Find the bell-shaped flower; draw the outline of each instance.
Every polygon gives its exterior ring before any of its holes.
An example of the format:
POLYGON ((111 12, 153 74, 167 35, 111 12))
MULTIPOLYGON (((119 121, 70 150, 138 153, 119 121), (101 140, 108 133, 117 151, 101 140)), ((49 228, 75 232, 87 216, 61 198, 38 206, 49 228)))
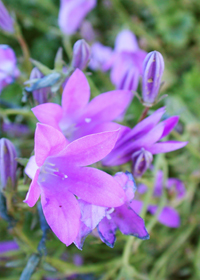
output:
POLYGON ((125 90, 129 90, 136 91, 139 83, 139 73, 137 69, 137 68, 130 66, 132 67, 128 67, 127 71, 125 71, 121 77, 121 81, 120 79, 118 86, 118 89, 125 90))
MULTIPOLYGON (((111 122, 119 117, 126 109, 130 103, 134 95, 129 91, 123 91, 117 90, 101 94, 89 102, 90 94, 90 90, 89 85, 85 76, 78 68, 75 71, 69 79, 64 89, 62 96, 62 108, 59 104, 50 103, 42 104, 35 107, 32 110, 35 115, 40 122, 50 125, 59 130, 71 141, 73 140, 89 134, 116 129, 120 126, 119 125, 111 122)), ((125 128, 122 128, 120 132, 121 134, 125 128)))
POLYGON ((118 131, 107 132, 89 135, 69 143, 61 132, 50 126, 43 124, 37 124, 35 135, 35 156, 30 159, 25 170, 26 174, 33 179, 26 197, 25 202, 31 207, 35 205, 40 195, 43 211, 48 224, 60 240, 67 245, 71 244, 75 239, 78 233, 80 225, 80 207, 76 197, 77 197, 89 203, 105 207, 114 207, 122 205, 125 199, 125 194, 123 190, 113 177, 100 170, 90 167, 86 167, 100 160, 111 151, 116 141, 118 135, 118 131))
POLYGON ((151 153, 147 151, 143 148, 140 148, 142 149, 133 153, 131 159, 132 157, 132 172, 134 177, 141 177, 146 171, 150 166, 151 163, 153 159, 153 157, 151 153))
POLYGON ((155 102, 158 95, 161 83, 162 76, 164 71, 164 60, 161 54, 157 51, 153 51, 149 53, 148 53, 144 61, 143 65, 142 86, 142 98, 145 105, 146 106, 152 106, 155 102))
POLYGON ((84 70, 86 68, 90 58, 90 46, 88 45, 84 39, 80 39, 82 40, 79 40, 74 44, 73 49, 73 51, 72 66, 75 70, 75 68, 79 68, 80 70, 84 70))
POLYGON ((185 146, 188 142, 171 141, 173 140, 165 141, 159 141, 163 138, 169 134, 178 122, 179 116, 174 116, 169 118, 159 123, 162 116, 165 112, 165 108, 163 107, 154 112, 153 114, 140 122, 131 130, 131 129, 119 137, 114 149, 111 152, 104 160, 103 158, 103 164, 107 166, 113 166, 123 164, 131 160, 132 156, 135 152, 139 151, 143 148, 144 149, 153 155, 160 153, 165 153, 179 149, 185 146))
POLYGON ((13 20, 9 14, 6 8, 1 0, 0 1, 0 28, 5 31, 9 33, 14 33, 14 24, 13 20))
MULTIPOLYGON (((185 195, 185 187, 182 181, 178 179, 174 178, 169 178, 166 180, 166 184, 164 184, 164 180, 163 173, 160 169, 156 175, 156 179, 154 187, 154 192, 153 196, 156 198, 160 198, 163 194, 164 188, 166 188, 170 196, 173 193, 175 193, 175 199, 180 199, 184 197, 185 195)), ((160 213, 158 217, 158 221, 168 227, 170 227, 175 228, 180 226, 180 218, 179 214, 172 206, 168 205, 167 205, 165 206, 164 206, 160 213)), ((136 199, 135 201, 135 199, 130 203, 130 207, 137 213, 140 214, 141 210, 143 206, 143 201, 136 199)), ((157 212, 158 208, 158 204, 149 204, 147 208, 148 212, 153 215, 157 212)), ((138 186, 138 193, 143 194, 148 190, 147 186, 141 184, 141 185, 138 186)))
POLYGON ((1 192, 4 188, 6 188, 8 181, 9 178, 13 188, 14 188, 16 184, 16 177, 17 165, 16 156, 17 156, 15 147, 14 146, 11 141, 5 138, 1 138, 0 141, 0 188, 1 192))
POLYGON ((71 35, 75 33, 80 26, 82 22, 85 17, 96 5, 96 0, 61 0, 59 13, 58 22, 59 26, 61 30, 64 34, 71 35))
MULTIPOLYGON (((41 104, 49 102, 48 101, 48 97, 50 92, 50 88, 48 87, 43 87, 45 88, 36 89, 38 90, 33 90, 32 94, 33 96, 33 98, 37 104, 41 104)), ((36 67, 32 69, 30 76, 30 80, 39 79, 40 79, 45 76, 40 72, 38 68, 37 69, 36 67)))
POLYGON ((10 84, 14 82, 14 80, 18 77, 20 73, 17 67, 17 60, 14 51, 7 45, 0 45, 0 62, 1 60, 0 69, 0 92, 1 92, 3 88, 10 84))
POLYGON ((126 194, 126 201, 122 206, 118 207, 108 208, 92 205, 84 201, 79 201, 81 208, 81 224, 79 232, 75 241, 75 245, 81 250, 86 237, 93 229, 97 227, 99 235, 102 241, 107 245, 112 248, 114 245, 116 238, 116 232, 118 228, 123 234, 128 235, 132 235, 137 237, 141 239, 148 239, 149 235, 145 227, 143 219, 139 216, 131 209, 129 205, 131 200, 133 199, 136 188, 134 180, 132 176, 129 172, 123 173, 119 172, 113 177, 121 186, 124 190, 126 194))

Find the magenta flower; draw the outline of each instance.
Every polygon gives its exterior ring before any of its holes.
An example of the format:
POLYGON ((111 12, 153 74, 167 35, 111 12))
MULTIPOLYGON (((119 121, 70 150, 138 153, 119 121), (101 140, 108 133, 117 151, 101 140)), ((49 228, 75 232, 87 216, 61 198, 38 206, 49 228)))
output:
POLYGON ((139 123, 131 130, 131 129, 119 137, 114 149, 111 152, 104 160, 103 158, 103 164, 107 166, 113 166, 123 164, 129 161, 133 158, 134 163, 135 161, 134 154, 142 149, 148 151, 148 160, 150 163, 151 159, 150 153, 152 154, 165 153, 179 149, 185 146, 188 142, 170 141, 172 140, 160 142, 160 140, 169 134, 178 122, 179 116, 174 116, 169 118, 165 120, 160 123, 158 123, 165 112, 165 108, 163 107, 154 112, 153 114, 145 119, 139 123))
POLYGON ((0 141, 0 190, 2 191, 7 185, 9 179, 11 180, 11 184, 13 188, 15 187, 16 183, 16 177, 17 165, 16 156, 17 156, 15 147, 14 146, 11 141, 5 138, 1 138, 0 141))
MULTIPOLYGON (((164 184, 163 171, 159 170, 156 177, 156 180, 154 188, 154 197, 160 197, 163 195, 164 187, 167 189, 169 194, 171 195, 175 193, 175 197, 176 199, 180 199, 184 197, 185 195, 185 187, 182 181, 178 179, 174 178, 169 178, 166 182, 166 187, 164 184)), ((180 226, 180 217, 178 213, 173 207, 169 206, 164 206, 160 213, 158 217, 158 221, 166 226, 170 227, 175 228, 180 226)), ((143 202, 140 200, 133 200, 130 204, 131 208, 137 213, 139 214, 140 213, 143 206, 143 202)), ((158 208, 158 206, 154 204, 150 204, 147 208, 148 212, 149 212, 153 215, 155 214, 158 208)), ((139 185, 138 187, 138 191, 141 195, 142 194, 146 192, 148 188, 144 185, 139 185)))
POLYGON ((114 178, 121 186, 124 190, 126 194, 126 201, 122 206, 113 208, 108 208, 92 205, 84 201, 78 200, 81 207, 81 224, 80 228, 79 233, 74 243, 81 250, 86 237, 97 225, 99 235, 102 241, 107 245, 112 248, 113 248, 116 238, 116 232, 118 228, 123 234, 128 235, 132 235, 137 237, 141 239, 148 239, 149 235, 145 227, 143 219, 136 214, 130 207, 129 205, 133 198, 136 189, 134 179, 130 173, 120 173, 115 174, 114 178))
MULTIPOLYGON (((122 114, 130 103, 134 95, 129 91, 112 91, 101 94, 89 102, 90 94, 89 85, 85 76, 78 68, 75 71, 69 79, 64 89, 62 97, 62 108, 59 104, 50 103, 42 104, 33 108, 32 111, 40 122, 50 125, 59 130, 71 141, 73 140, 89 134, 116 129, 120 126, 115 123, 110 122, 122 114)), ((122 133, 123 129, 119 132, 122 133)))
POLYGON ((0 92, 1 92, 3 88, 7 86, 9 84, 13 83, 15 79, 16 78, 18 77, 20 73, 18 69, 17 68, 17 60, 14 51, 7 45, 0 45, 0 59, 1 63, 0 68, 0 92))
POLYGON ((118 131, 107 132, 86 136, 75 141, 69 144, 61 132, 50 126, 42 124, 37 124, 35 135, 35 157, 31 157, 25 171, 32 180, 29 190, 26 197, 25 201, 31 208, 36 203, 40 195, 43 211, 48 224, 60 240, 67 245, 71 244, 78 234, 80 221, 80 208, 76 196, 85 201, 97 205, 107 207, 114 207, 122 205, 125 199, 125 195, 123 190, 113 177, 100 170, 85 166, 90 165, 100 160, 110 152, 114 145, 118 135, 118 131))
POLYGON ((13 20, 10 16, 7 10, 1 0, 0 1, 0 28, 5 31, 10 33, 14 33, 14 24, 13 20))
POLYGON ((70 35, 75 33, 79 27, 80 27, 81 23, 85 17, 96 5, 96 0, 61 0, 58 22, 60 28, 64 34, 70 35))
POLYGON ((162 56, 159 52, 155 51, 148 53, 144 61, 143 65, 142 86, 142 97, 143 101, 146 106, 152 106, 154 102, 155 102, 159 92, 162 77, 164 70, 164 60, 162 56))

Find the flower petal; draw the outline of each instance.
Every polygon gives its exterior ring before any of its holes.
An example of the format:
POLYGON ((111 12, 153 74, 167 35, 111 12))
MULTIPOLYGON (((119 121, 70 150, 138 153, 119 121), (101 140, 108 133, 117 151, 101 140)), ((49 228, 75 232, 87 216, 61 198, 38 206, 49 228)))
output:
POLYGON ((62 117, 62 109, 60 105, 52 103, 45 103, 32 108, 32 110, 37 119, 42 123, 50 125, 59 130, 60 130, 59 123, 62 117))
POLYGON ((125 194, 122 188, 116 181, 112 176, 100 170, 94 168, 87 167, 77 168, 72 171, 74 172, 70 174, 66 180, 68 182, 69 190, 77 196, 89 203, 96 205, 107 207, 115 207, 119 206, 123 204, 125 200, 125 194))
POLYGON ((163 135, 160 137, 163 138, 169 134, 173 129, 175 127, 179 120, 179 117, 178 116, 174 116, 167 119, 168 120, 163 121, 164 125, 165 129, 164 127, 163 135))
POLYGON ((129 208, 128 204, 125 204, 121 206, 114 209, 116 210, 111 214, 112 218, 119 229, 123 234, 128 235, 132 235, 138 238, 145 240, 145 239, 149 239, 149 235, 145 227, 144 220, 130 208, 129 208))
POLYGON ((133 210, 139 215, 141 212, 143 206, 143 202, 138 200, 134 200, 136 199, 132 200, 129 204, 129 205, 131 208, 133 210))
POLYGON ((32 179, 33 179, 35 175, 38 168, 38 164, 37 166, 35 159, 35 156, 31 156, 25 168, 25 173, 32 179))
POLYGON ((80 224, 80 228, 77 236, 74 241, 74 243, 78 249, 82 250, 82 249, 85 239, 87 236, 88 235, 93 231, 82 222, 80 224))
POLYGON ((138 50, 139 49, 136 37, 130 30, 126 29, 122 31, 117 35, 115 42, 115 51, 119 52, 126 51, 134 52, 138 50))
POLYGON ((43 211, 47 222, 55 234, 62 242, 68 246, 74 241, 78 234, 80 223, 80 209, 77 200, 74 195, 67 191, 62 190, 62 192, 56 191, 50 191, 46 188, 42 188, 43 191, 41 195, 41 199, 43 211))
POLYGON ((78 115, 88 103, 90 96, 90 89, 89 84, 84 74, 81 70, 77 69, 76 69, 67 82, 67 83, 64 89, 62 97, 62 106, 64 114, 64 116, 68 116, 69 118, 73 118, 73 117, 78 115))
POLYGON ((117 139, 119 130, 115 131, 103 132, 101 133, 88 135, 78 139, 70 143, 62 153, 62 155, 66 157, 70 162, 72 162, 77 165, 80 166, 90 165, 100 160, 106 156, 113 148, 117 139))
MULTIPOLYGON (((164 207, 159 216, 158 219, 159 222, 169 227, 175 228, 180 226, 180 217, 177 211, 171 207, 167 206, 165 207, 164 207)), ((148 211, 153 215, 155 214, 158 208, 158 207, 154 205, 150 205, 149 207, 148 205, 148 211)))
POLYGON ((38 166, 42 166, 47 156, 52 156, 57 154, 65 148, 68 142, 62 133, 56 129, 48 125, 38 123, 36 128, 35 137, 35 159, 38 166))
POLYGON ((28 192, 24 201, 22 201, 26 203, 30 206, 28 207, 33 207, 39 198, 39 197, 41 193, 40 187, 37 182, 38 180, 38 178, 40 171, 41 170, 37 169, 36 173, 30 185, 28 192))
POLYGON ((101 239, 106 245, 112 248, 114 247, 114 245, 116 238, 115 233, 117 229, 117 228, 112 219, 107 219, 106 217, 99 223, 98 228, 98 232, 101 239))
POLYGON ((153 154, 164 153, 170 152, 178 149, 182 148, 188 144, 188 142, 171 141, 165 141, 167 142, 162 142, 153 144, 148 150, 153 154))

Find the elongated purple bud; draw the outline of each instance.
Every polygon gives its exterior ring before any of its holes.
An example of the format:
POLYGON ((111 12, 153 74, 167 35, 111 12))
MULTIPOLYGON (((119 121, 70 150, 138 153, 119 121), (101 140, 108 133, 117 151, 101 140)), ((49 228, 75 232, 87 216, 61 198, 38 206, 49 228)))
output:
POLYGON ((80 39, 82 40, 78 40, 74 45, 73 50, 72 67, 75 68, 79 68, 81 70, 85 69, 90 59, 90 54, 91 54, 90 50, 90 46, 88 45, 84 39, 80 39))
POLYGON ((157 97, 159 90, 163 73, 164 71, 164 60, 162 56, 159 52, 155 51, 148 53, 144 61, 143 65, 142 86, 142 95, 143 101, 146 106, 151 106, 155 101, 157 97))
POLYGON ((13 20, 10 16, 7 10, 1 0, 0 1, 0 28, 5 31, 10 33, 14 33, 14 27, 13 20))
POLYGON ((8 179, 9 177, 11 180, 12 186, 14 189, 16 182, 16 177, 17 163, 15 159, 17 155, 16 154, 16 150, 14 146, 11 141, 5 138, 1 138, 0 141, 0 189, 2 190, 6 187, 8 179))
POLYGON ((132 172, 134 177, 141 177, 146 171, 150 166, 151 162, 152 162, 153 158, 152 154, 148 151, 146 151, 143 147, 141 150, 134 153, 133 152, 132 159, 132 172))
MULTIPOLYGON (((50 93, 50 89, 49 87, 45 87, 43 88, 42 88, 35 90, 32 92, 33 96, 33 98, 36 102, 37 104, 41 104, 49 102, 48 101, 48 97, 50 93)), ((39 69, 35 67, 32 71, 30 75, 30 80, 35 79, 40 79, 44 77, 44 76, 39 70, 39 69)))
POLYGON ((131 67, 127 69, 127 72, 126 70, 123 76, 122 74, 121 80, 118 86, 118 89, 125 90, 131 90, 136 91, 137 87, 138 87, 139 79, 139 73, 137 69, 133 67, 131 67))

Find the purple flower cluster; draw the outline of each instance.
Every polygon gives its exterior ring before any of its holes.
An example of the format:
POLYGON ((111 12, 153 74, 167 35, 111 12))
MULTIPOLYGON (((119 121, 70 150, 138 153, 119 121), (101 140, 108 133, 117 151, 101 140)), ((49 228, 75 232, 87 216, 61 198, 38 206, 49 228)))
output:
POLYGON ((146 240, 149 236, 142 219, 134 210, 134 194, 136 189, 133 177, 128 173, 117 173, 114 177, 96 168, 101 163, 108 166, 124 164, 129 161, 133 163, 133 176, 141 176, 149 166, 153 159, 153 154, 172 151, 185 146, 187 142, 159 141, 169 134, 178 121, 178 117, 172 117, 159 123, 159 122, 166 109, 161 108, 131 129, 121 125, 116 122, 125 112, 133 98, 132 92, 128 90, 116 90, 101 94, 89 101, 90 97, 90 89, 86 77, 80 69, 76 69, 66 83, 62 96, 62 106, 52 103, 43 103, 31 109, 39 121, 35 134, 35 145, 34 149, 35 155, 31 157, 26 167, 25 172, 32 180, 29 190, 24 201, 32 208, 40 197, 44 214, 50 227, 60 240, 68 246, 74 242, 77 247, 81 249, 86 236, 96 228, 102 241, 110 247, 114 247, 116 230, 119 229, 123 234, 135 236, 146 240))

